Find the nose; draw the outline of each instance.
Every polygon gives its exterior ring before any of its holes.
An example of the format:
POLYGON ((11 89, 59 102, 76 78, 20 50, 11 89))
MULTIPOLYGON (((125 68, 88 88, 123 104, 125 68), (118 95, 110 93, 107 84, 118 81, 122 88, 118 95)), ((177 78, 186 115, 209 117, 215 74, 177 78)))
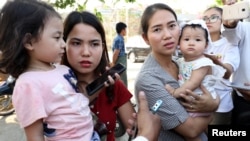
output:
POLYGON ((64 48, 66 47, 66 44, 64 40, 62 40, 61 47, 64 48))
POLYGON ((166 39, 171 39, 172 37, 172 35, 168 28, 167 28, 164 30, 164 34, 163 38, 166 39))
POLYGON ((188 45, 192 46, 192 44, 193 46, 195 41, 194 40, 189 40, 188 43, 188 45))
POLYGON ((84 56, 89 56, 90 52, 90 49, 88 44, 84 44, 81 48, 81 55, 84 56))

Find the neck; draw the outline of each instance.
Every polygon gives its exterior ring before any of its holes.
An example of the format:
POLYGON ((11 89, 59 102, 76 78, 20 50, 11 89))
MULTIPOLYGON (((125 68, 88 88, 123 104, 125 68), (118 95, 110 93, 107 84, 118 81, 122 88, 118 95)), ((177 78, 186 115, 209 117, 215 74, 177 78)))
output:
POLYGON ((218 33, 210 33, 211 38, 212 42, 219 40, 221 36, 220 32, 216 32, 218 33))
POLYGON ((47 64, 49 65, 42 65, 44 66, 40 65, 42 66, 38 65, 30 65, 27 70, 28 71, 48 71, 53 69, 56 67, 52 64, 47 64))
POLYGON ((164 55, 160 54, 157 54, 153 52, 152 53, 152 54, 157 61, 161 66, 167 66, 172 64, 173 63, 172 60, 172 55, 168 55, 162 54, 164 55))
POLYGON ((92 73, 85 74, 81 73, 76 73, 77 77, 79 83, 84 83, 88 84, 92 82, 96 77, 94 74, 95 73, 90 72, 92 73))

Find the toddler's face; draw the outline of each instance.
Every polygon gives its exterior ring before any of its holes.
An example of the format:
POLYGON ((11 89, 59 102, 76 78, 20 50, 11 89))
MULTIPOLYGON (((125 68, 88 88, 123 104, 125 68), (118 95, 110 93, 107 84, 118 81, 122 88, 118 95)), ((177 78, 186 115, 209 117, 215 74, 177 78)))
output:
POLYGON ((205 33, 204 29, 200 28, 187 27, 183 29, 182 35, 180 39, 180 50, 181 50, 184 57, 193 58, 198 58, 203 55, 203 51, 204 53, 206 46, 207 48, 207 42, 205 37, 205 33))

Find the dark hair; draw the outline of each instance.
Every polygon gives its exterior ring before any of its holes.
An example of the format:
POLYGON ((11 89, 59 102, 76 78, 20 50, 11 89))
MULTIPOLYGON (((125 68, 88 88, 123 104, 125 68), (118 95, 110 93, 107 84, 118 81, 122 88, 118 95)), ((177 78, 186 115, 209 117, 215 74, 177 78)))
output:
POLYGON ((127 25, 126 24, 122 22, 118 22, 116 25, 116 31, 119 35, 123 29, 126 29, 127 25))
POLYGON ((214 9, 220 13, 222 16, 223 9, 219 7, 215 6, 211 6, 213 7, 210 7, 203 12, 205 12, 210 11, 208 10, 214 9))
POLYGON ((40 35, 42 32, 46 23, 50 17, 55 16, 61 18, 59 14, 54 10, 52 6, 49 5, 44 2, 36 0, 16 0, 12 1, 7 1, 3 8, 1 9, 0 16, 0 28, 1 26, 0 35, 0 49, 2 52, 2 58, 0 61, 0 66, 1 72, 5 73, 9 73, 11 75, 16 78, 28 68, 30 57, 27 51, 24 46, 24 44, 31 41, 31 39, 39 40, 40 35))
MULTIPOLYGON (((102 54, 101 59, 97 67, 94 71, 95 75, 98 76, 106 71, 106 66, 108 66, 110 62, 109 59, 106 41, 105 32, 105 31, 102 24, 98 18, 93 14, 87 11, 77 12, 79 11, 73 11, 67 16, 64 22, 64 37, 65 43, 68 37, 68 36, 74 27, 76 25, 80 23, 86 24, 94 28, 101 36, 102 41, 103 45, 103 50, 102 54)), ((75 71, 75 69, 69 64, 68 59, 66 53, 64 53, 64 55, 62 59, 62 64, 66 65, 75 71)), ((109 90, 113 88, 113 85, 109 87, 106 89, 109 90)), ((107 94, 111 94, 109 93, 107 92, 107 94)), ((109 96, 110 98, 110 95, 109 96)))
POLYGON ((162 3, 155 3, 157 4, 153 4, 147 7, 143 13, 142 17, 141 18, 141 28, 142 32, 146 34, 148 30, 149 26, 149 21, 156 11, 161 10, 165 10, 170 12, 174 15, 176 22, 177 20, 177 16, 173 9, 167 5, 162 3))
POLYGON ((206 43, 210 42, 209 41, 209 35, 208 31, 199 24, 187 24, 183 26, 181 32, 179 40, 179 43, 181 39, 183 34, 184 29, 188 28, 189 27, 193 29, 202 29, 204 32, 205 33, 204 36, 206 40, 206 43))

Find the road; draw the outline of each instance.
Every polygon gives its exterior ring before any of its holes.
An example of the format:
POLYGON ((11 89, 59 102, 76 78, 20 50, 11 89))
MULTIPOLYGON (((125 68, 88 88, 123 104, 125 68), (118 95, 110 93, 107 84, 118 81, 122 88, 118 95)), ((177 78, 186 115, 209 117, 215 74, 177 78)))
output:
MULTIPOLYGON (((15 114, 11 114, 13 115, 5 116, 0 116, 0 141, 26 141, 25 135, 24 134, 23 129, 20 128, 15 114)), ((129 63, 128 61, 127 75, 128 73, 128 88, 129 90, 133 95, 134 91, 134 79, 135 79, 137 74, 142 65, 142 63, 129 63)), ((127 141, 128 139, 127 135, 125 135, 121 137, 116 139, 118 141, 127 141)), ((135 102, 134 96, 132 99, 133 102, 135 102)))

